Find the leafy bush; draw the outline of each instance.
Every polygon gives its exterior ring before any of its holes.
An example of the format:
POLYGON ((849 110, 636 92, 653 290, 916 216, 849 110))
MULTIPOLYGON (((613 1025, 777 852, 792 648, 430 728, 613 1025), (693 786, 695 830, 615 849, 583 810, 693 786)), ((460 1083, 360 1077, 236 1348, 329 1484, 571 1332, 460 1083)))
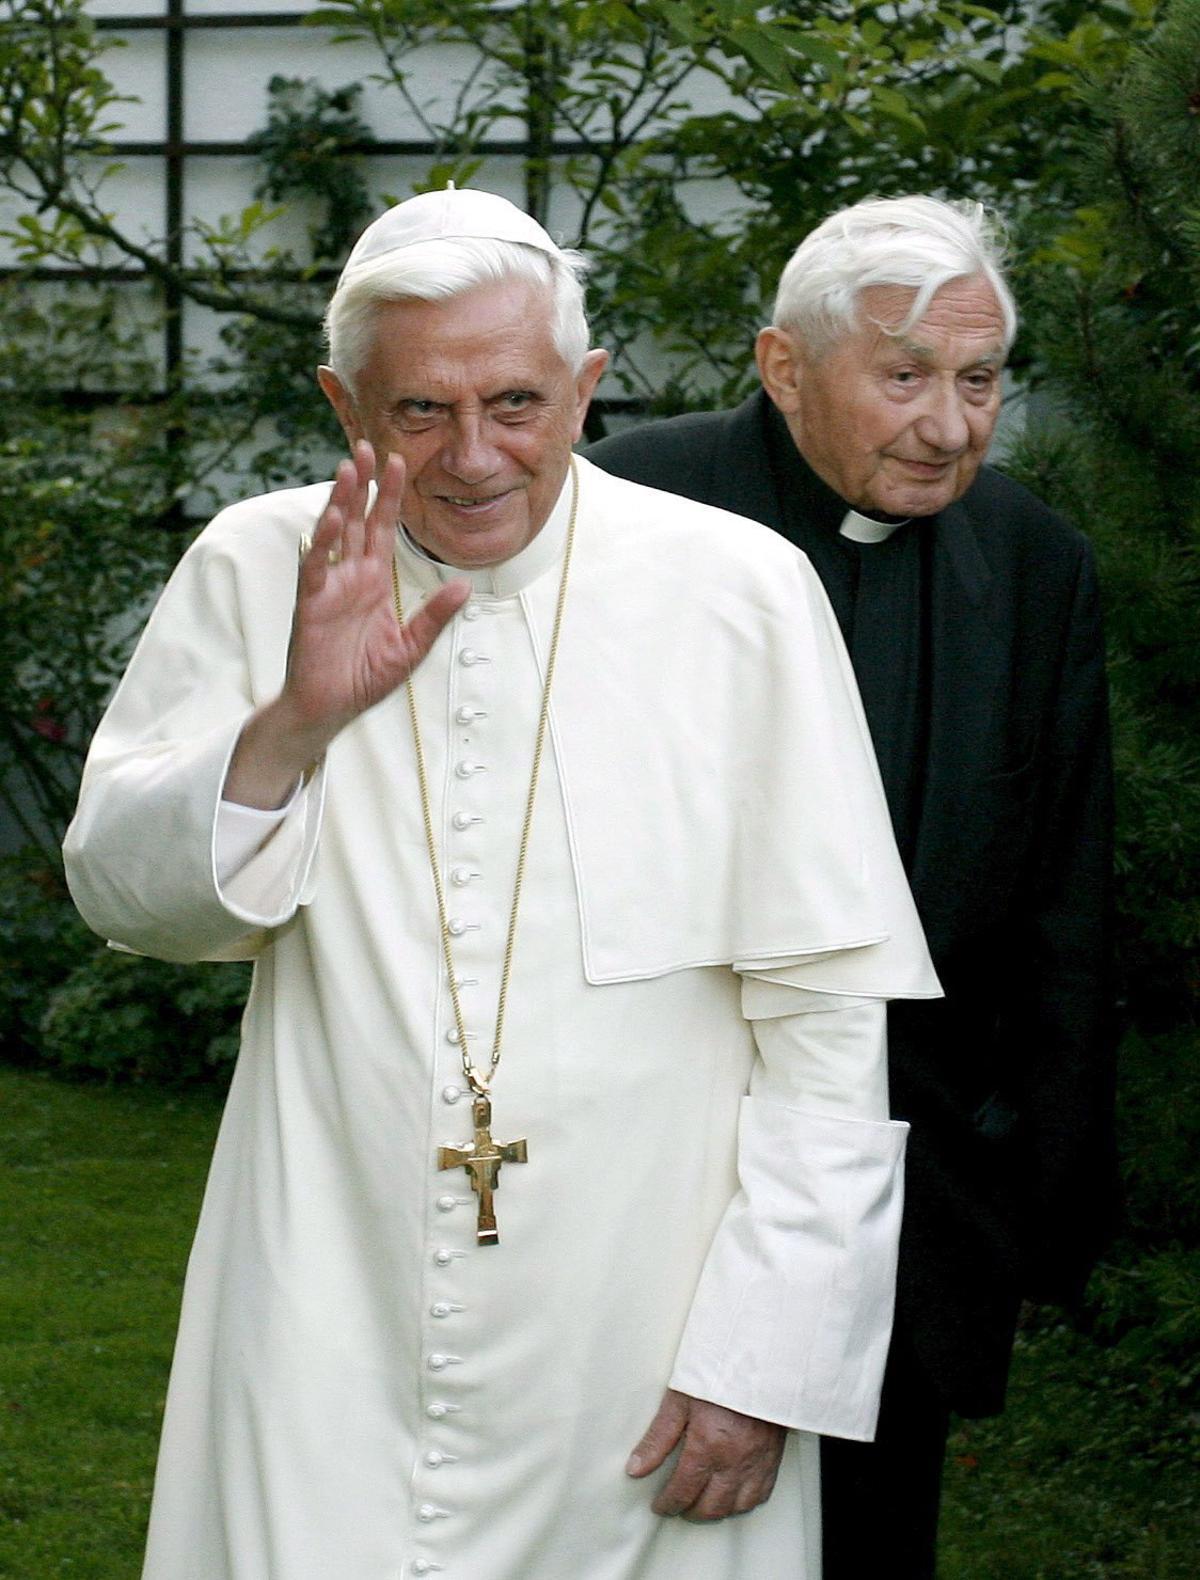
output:
POLYGON ((16 855, 0 858, 0 1055, 9 1063, 37 1062, 39 1027, 48 992, 91 953, 96 943, 70 903, 60 869, 32 847, 16 855))
POLYGON ((227 1079, 237 1054, 240 1013, 248 990, 249 966, 240 965, 182 966, 141 958, 101 946, 84 959, 49 995, 39 1029, 42 1059, 66 1071, 118 1080, 151 1080, 170 1085, 227 1079))
POLYGON ((1080 62, 1077 39, 1059 44, 1050 57, 1066 67, 1077 98, 1068 219, 1032 214, 1025 238, 1035 244, 1019 287, 1030 372, 1061 415, 1031 436, 1011 468, 1090 533, 1096 548, 1106 602, 1118 791, 1117 870, 1120 988, 1138 1025, 1160 1028, 1193 1020, 1200 1010, 1200 748, 1200 643, 1196 642, 1195 611, 1200 581, 1200 338, 1196 307, 1200 273, 1200 226, 1192 196, 1200 154, 1200 0, 1179 0, 1159 8, 1160 23, 1114 72, 1080 62))
POLYGON ((168 1085, 226 1080, 237 1054, 239 1016, 248 990, 249 968, 243 965, 175 966, 111 950, 87 929, 71 905, 60 869, 32 848, 0 860, 0 1056, 8 1063, 52 1068, 74 1075, 120 1081, 156 1080, 168 1085))

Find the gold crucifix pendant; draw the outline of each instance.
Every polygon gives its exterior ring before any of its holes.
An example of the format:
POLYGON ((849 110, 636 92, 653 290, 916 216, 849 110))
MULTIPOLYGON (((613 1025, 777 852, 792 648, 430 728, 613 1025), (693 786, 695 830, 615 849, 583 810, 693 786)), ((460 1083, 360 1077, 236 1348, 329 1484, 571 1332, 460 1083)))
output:
POLYGON ((438 1170, 464 1167, 470 1178, 472 1187, 479 1197, 476 1238, 479 1245, 497 1244, 499 1239, 495 1216, 493 1195, 499 1184, 498 1175, 502 1162, 526 1163, 527 1159, 527 1144, 524 1139, 508 1143, 494 1143, 490 1133, 491 1115, 490 1099, 485 1095, 476 1095, 473 1105, 474 1138, 472 1147, 439 1146, 438 1151, 438 1170))

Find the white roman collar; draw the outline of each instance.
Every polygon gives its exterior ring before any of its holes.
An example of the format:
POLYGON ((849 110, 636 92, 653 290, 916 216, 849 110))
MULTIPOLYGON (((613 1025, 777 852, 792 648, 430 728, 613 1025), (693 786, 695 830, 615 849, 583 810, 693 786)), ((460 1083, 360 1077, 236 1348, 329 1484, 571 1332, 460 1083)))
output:
POLYGON ((907 521, 882 522, 863 515, 851 508, 844 518, 839 529, 839 535, 859 543, 877 543, 885 541, 901 526, 907 521))

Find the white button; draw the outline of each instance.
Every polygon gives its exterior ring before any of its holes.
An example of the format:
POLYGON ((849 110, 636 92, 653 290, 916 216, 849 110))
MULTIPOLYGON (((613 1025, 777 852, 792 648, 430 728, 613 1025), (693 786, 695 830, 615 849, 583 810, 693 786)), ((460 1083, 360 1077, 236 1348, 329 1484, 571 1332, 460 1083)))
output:
POLYGON ((426 1453, 425 1458, 425 1463, 432 1468, 437 1468, 441 1466, 444 1460, 443 1454, 438 1450, 434 1449, 426 1453))
POLYGON ((441 1095, 443 1102, 453 1105, 464 1095, 463 1089, 457 1085, 449 1084, 442 1089, 441 1095))
POLYGON ((457 1027, 453 1027, 448 1030, 445 1035, 447 1042, 453 1045, 458 1045, 461 1039, 457 1027))
POLYGON ((464 1258, 467 1253, 462 1250, 452 1249, 443 1247, 436 1250, 433 1255, 434 1264, 440 1267, 445 1267, 449 1265, 456 1259, 464 1258))
POLYGON ((433 1353, 428 1358, 428 1368, 434 1371, 439 1371, 445 1369, 449 1363, 449 1357, 440 1353, 433 1353))
POLYGON ((471 923, 460 917, 451 917, 447 923, 447 930, 452 936, 457 937, 469 931, 481 929, 481 923, 471 923))
POLYGON ((458 778, 466 780, 479 773, 486 771, 486 766, 469 760, 461 760, 455 766, 455 773, 458 778))
POLYGON ((479 873, 464 866, 457 866, 450 870, 451 881, 455 886, 464 887, 470 884, 472 880, 479 877, 479 873))
POLYGON ((427 1417, 437 1420, 443 1418, 448 1412, 448 1406, 440 1401, 435 1401, 426 1407, 426 1413, 427 1417))
POLYGON ((422 1576, 430 1573, 435 1567, 429 1560, 419 1558, 414 1560, 410 1567, 413 1574, 422 1576))
POLYGON ((463 618, 469 621, 473 621, 479 618, 481 611, 477 604, 469 603, 463 607, 461 613, 463 618))
POLYGON ((458 1204, 458 1198, 452 1195, 442 1195, 436 1200, 436 1205, 439 1211, 444 1212, 451 1212, 458 1204))
POLYGON ((477 823, 484 822, 482 816, 460 811, 454 814, 452 821, 453 825, 456 830, 462 831, 477 823))
POLYGON ((447 1515, 448 1511, 426 1502, 417 1508, 417 1518, 425 1524, 447 1515))
POLYGON ((470 648, 463 648, 459 655, 459 664, 465 667, 471 667, 478 664, 491 662, 487 657, 470 648))
POLYGON ((448 1301, 440 1300, 433 1303, 430 1308, 431 1315, 437 1318, 444 1318, 464 1309, 461 1304, 448 1301))
POLYGON ((487 711, 464 705, 458 708, 455 715, 455 721, 461 725, 469 725, 478 720, 488 717, 487 711))

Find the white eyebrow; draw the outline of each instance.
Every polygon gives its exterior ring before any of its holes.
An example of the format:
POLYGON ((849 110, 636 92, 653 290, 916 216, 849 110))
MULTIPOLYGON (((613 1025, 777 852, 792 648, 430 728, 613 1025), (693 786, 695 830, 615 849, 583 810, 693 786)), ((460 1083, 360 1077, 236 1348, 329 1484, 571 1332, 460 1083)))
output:
MULTIPOLYGON (((935 348, 905 339, 898 342, 899 346, 906 354, 924 362, 931 362, 936 359, 937 353, 935 348)), ((993 366, 1003 366, 1005 359, 1005 354, 1002 348, 984 352, 970 362, 968 367, 993 366)))

